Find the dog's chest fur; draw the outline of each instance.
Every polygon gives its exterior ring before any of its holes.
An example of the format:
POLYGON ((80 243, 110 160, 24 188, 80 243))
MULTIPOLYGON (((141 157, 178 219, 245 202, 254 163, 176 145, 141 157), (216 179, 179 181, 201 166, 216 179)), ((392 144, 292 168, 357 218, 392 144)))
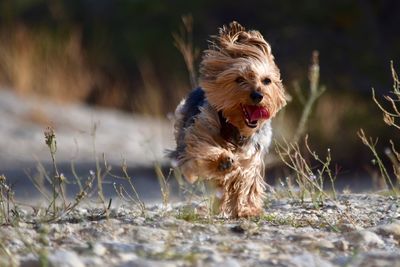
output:
POLYGON ((226 121, 221 112, 217 112, 207 101, 204 92, 201 88, 197 88, 189 94, 187 98, 179 105, 176 111, 176 117, 179 122, 176 126, 176 130, 177 150, 173 153, 173 157, 179 161, 182 158, 184 158, 185 148, 185 135, 189 133, 196 135, 202 138, 199 134, 194 131, 199 128, 206 128, 212 139, 215 144, 227 148, 236 154, 240 154, 244 158, 250 158, 256 154, 262 154, 266 152, 270 144, 272 135, 270 120, 266 121, 252 136, 246 137, 242 136, 236 127, 226 121), (193 126, 196 122, 196 127, 193 126))

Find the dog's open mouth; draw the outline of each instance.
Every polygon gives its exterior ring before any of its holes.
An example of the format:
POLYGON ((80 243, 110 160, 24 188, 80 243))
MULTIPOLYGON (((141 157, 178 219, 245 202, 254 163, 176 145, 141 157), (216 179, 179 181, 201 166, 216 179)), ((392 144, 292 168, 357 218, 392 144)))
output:
POLYGON ((269 119, 270 115, 267 109, 263 107, 259 106, 251 105, 242 105, 241 103, 241 106, 243 113, 246 125, 251 128, 253 128, 257 127, 258 123, 259 120, 264 119, 269 119))

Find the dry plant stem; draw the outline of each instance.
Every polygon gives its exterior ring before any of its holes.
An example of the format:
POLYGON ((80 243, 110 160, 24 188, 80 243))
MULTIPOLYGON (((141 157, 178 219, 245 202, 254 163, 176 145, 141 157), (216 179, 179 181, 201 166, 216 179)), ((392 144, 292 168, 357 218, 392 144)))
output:
POLYGON ((56 136, 53 128, 52 127, 48 127, 45 132, 45 141, 49 149, 52 161, 53 169, 53 174, 52 185, 53 195, 51 203, 51 205, 53 208, 53 216, 56 216, 57 209, 56 204, 59 193, 60 193, 63 199, 64 208, 66 207, 66 203, 65 196, 62 185, 63 181, 63 176, 60 176, 57 166, 56 161, 55 155, 57 150, 56 136), (57 192, 57 186, 58 187, 58 191, 60 192, 57 192))
POLYGON ((400 130, 400 125, 396 124, 395 122, 395 118, 400 118, 400 113, 396 106, 396 104, 400 99, 399 100, 395 100, 388 96, 385 96, 385 99, 390 102, 394 111, 395 112, 391 112, 384 108, 379 102, 376 98, 375 91, 376 90, 372 89, 372 97, 374 101, 384 114, 384 120, 389 126, 393 126, 399 130, 400 130))
POLYGON ((38 183, 26 170, 24 172, 26 176, 27 176, 34 186, 39 192, 42 196, 44 196, 47 201, 50 202, 51 202, 51 198, 47 193, 45 189, 40 185, 38 183))
POLYGON ((198 55, 198 51, 193 47, 193 19, 191 15, 182 16, 182 26, 180 30, 179 34, 173 32, 174 44, 183 56, 184 60, 190 76, 190 81, 192 88, 196 88, 198 86, 195 67, 194 63, 198 55))
POLYGON ((64 213, 59 214, 57 218, 55 219, 61 218, 66 215, 67 215, 77 207, 88 195, 88 193, 92 187, 92 185, 96 177, 95 176, 91 176, 85 184, 85 185, 75 197, 74 203, 70 203, 67 207, 63 212, 64 213))
POLYGON ((395 120, 400 118, 400 111, 398 106, 400 102, 400 81, 397 73, 394 68, 393 61, 391 61, 391 69, 393 81, 393 88, 391 92, 395 97, 395 98, 390 97, 392 96, 384 96, 387 102, 388 101, 392 108, 392 111, 390 111, 381 105, 379 101, 377 100, 374 89, 372 89, 372 97, 377 106, 380 108, 384 115, 384 120, 389 126, 393 126, 397 129, 400 130, 400 126, 399 124, 395 122, 395 120))
POLYGON ((6 210, 6 202, 5 191, 9 190, 8 189, 8 187, 6 184, 6 179, 4 175, 0 175, 0 206, 1 210, 0 219, 0 223, 2 223, 1 217, 4 217, 5 222, 8 223, 8 218, 6 210))
POLYGON ((145 208, 145 203, 141 200, 137 191, 132 181, 132 179, 128 174, 126 161, 124 158, 121 168, 124 176, 123 177, 115 175, 116 174, 111 173, 111 167, 108 165, 104 155, 103 156, 104 163, 105 165, 105 169, 107 170, 107 174, 114 178, 127 180, 131 189, 133 192, 134 196, 127 192, 127 191, 121 184, 118 189, 117 186, 115 182, 113 184, 114 189, 117 194, 123 201, 128 202, 132 202, 139 207, 143 215, 144 213, 145 215, 146 206, 145 208))
POLYGON ((145 215, 146 213, 146 208, 144 202, 143 202, 139 199, 137 199, 131 196, 131 194, 127 192, 125 188, 121 185, 117 189, 115 182, 113 185, 116 192, 120 198, 124 201, 129 203, 133 203, 134 205, 138 206, 140 210, 142 215, 145 215))
POLYGON ((326 155, 325 161, 321 160, 319 156, 317 155, 315 151, 312 151, 309 145, 308 140, 308 135, 306 135, 305 140, 305 146, 310 155, 322 165, 322 169, 316 171, 318 171, 320 178, 325 173, 327 174, 331 183, 333 195, 334 195, 334 199, 337 199, 337 194, 335 189, 335 185, 336 175, 334 175, 329 167, 332 160, 330 152, 330 151, 329 147, 327 151, 327 157, 326 155))
POLYGON ((397 196, 398 192, 398 191, 392 182, 389 175, 387 170, 382 161, 379 155, 376 150, 376 145, 378 141, 378 139, 372 140, 372 138, 367 138, 363 129, 360 129, 357 134, 364 144, 365 145, 370 149, 373 154, 374 158, 375 159, 377 163, 382 177, 383 177, 386 186, 388 189, 388 183, 393 191, 394 191, 397 196))
POLYGON ((279 156, 280 156, 282 161, 291 169, 295 172, 298 178, 297 181, 302 192, 301 195, 301 199, 304 200, 304 194, 307 187, 306 181, 308 181, 311 185, 315 186, 318 190, 323 191, 323 188, 320 188, 319 184, 316 183, 310 178, 313 174, 309 166, 300 152, 299 146, 296 144, 288 144, 285 140, 285 146, 278 144, 277 148, 279 156))
POLYGON ((300 96, 300 101, 305 103, 303 111, 295 134, 293 138, 293 143, 297 143, 299 141, 306 131, 306 125, 310 115, 313 107, 317 99, 325 92, 326 88, 319 86, 319 73, 320 71, 319 66, 318 51, 314 51, 312 57, 312 65, 310 66, 309 73, 310 89, 310 93, 308 98, 306 102, 305 102, 304 98, 300 92, 299 86, 295 87, 295 89, 301 97, 300 96))
MULTIPOLYGON (((330 198, 328 194, 324 192, 323 187, 323 174, 328 172, 328 176, 332 174, 330 170, 328 171, 330 163, 330 154, 328 152, 327 161, 325 162, 319 159, 318 155, 314 152, 312 152, 308 144, 308 139, 306 136, 305 142, 308 152, 317 160, 322 163, 322 169, 318 170, 319 175, 318 179, 316 178, 311 178, 315 176, 308 162, 307 162, 302 154, 298 145, 299 144, 290 143, 289 145, 285 139, 285 145, 277 144, 277 150, 278 154, 283 162, 291 169, 295 172, 298 178, 297 181, 302 192, 301 198, 303 199, 305 191, 309 191, 310 195, 312 193, 330 198), (320 183, 316 182, 320 180, 320 183)), ((330 176, 331 181, 335 179, 333 176, 330 176)), ((315 200, 315 195, 311 195, 315 200)))
POLYGON ((174 172, 174 176, 178 183, 179 187, 180 196, 185 198, 188 204, 192 203, 194 201, 200 197, 196 194, 196 193, 198 189, 203 183, 203 181, 199 180, 194 184, 190 184, 184 181, 182 175, 178 169, 172 169, 170 170, 174 172))
POLYGON ((127 179, 130 186, 134 193, 138 203, 143 213, 143 210, 144 212, 146 208, 144 202, 140 200, 139 194, 138 193, 134 185, 133 186, 132 178, 128 175, 126 162, 125 161, 122 168, 125 179, 127 179))
POLYGON ((393 160, 397 159, 396 166, 399 167, 400 167, 400 154, 395 148, 394 143, 391 139, 390 141, 392 149, 392 151, 394 155, 396 158, 393 160))
POLYGON ((396 178, 397 182, 397 187, 399 187, 400 185, 400 155, 395 148, 394 144, 392 140, 390 140, 391 145, 391 149, 392 150, 388 149, 385 151, 387 156, 388 156, 392 164, 393 170, 393 172, 396 178))
POLYGON ((79 148, 77 140, 74 137, 75 148, 76 146, 76 151, 75 155, 71 161, 71 171, 79 187, 80 191, 84 190, 79 176, 77 175, 75 167, 75 160, 77 156, 79 153, 79 148))
MULTIPOLYGON (((381 175, 386 186, 388 189, 388 183, 395 194, 398 195, 400 188, 400 155, 395 148, 394 142, 390 139, 391 148, 387 148, 385 151, 386 156, 388 157, 391 162, 394 174, 396 178, 396 185, 394 185, 390 176, 379 155, 376 150, 376 144, 378 140, 377 138, 375 141, 371 138, 367 138, 362 128, 358 133, 359 137, 362 141, 371 151, 378 165, 381 175)), ((391 69, 393 81, 393 88, 391 92, 394 96, 383 96, 392 109, 385 108, 376 98, 375 90, 372 87, 372 98, 375 103, 378 107, 383 113, 383 119, 386 124, 394 127, 398 130, 400 130, 400 124, 395 120, 399 120, 400 116, 399 104, 400 102, 400 83, 398 75, 395 70, 393 65, 393 61, 391 61, 391 69)))
POLYGON ((156 174, 160 185, 160 188, 163 200, 163 206, 166 207, 169 201, 169 195, 170 195, 168 182, 167 181, 171 174, 171 172, 170 171, 167 179, 162 172, 161 168, 159 164, 156 164, 155 167, 156 174))
POLYGON ((92 187, 93 183, 96 178, 96 176, 95 175, 91 175, 85 184, 76 196, 73 203, 69 203, 64 209, 63 211, 57 214, 53 217, 47 220, 41 221, 46 223, 53 222, 67 215, 75 209, 89 194, 89 192, 92 187))
MULTIPOLYGON (((92 132, 91 130, 92 142, 92 146, 93 156, 95 160, 96 171, 97 183, 97 191, 99 199, 103 206, 106 212, 107 208, 105 198, 103 192, 103 177, 101 173, 101 170, 99 161, 96 149, 96 138, 97 124, 93 122, 92 132)), ((108 216, 108 211, 107 214, 108 216)))
MULTIPOLYGON (((298 144, 290 144, 285 140, 285 144, 284 145, 277 143, 276 148, 278 154, 281 159, 288 167, 294 171, 299 178, 295 181, 299 183, 299 188, 304 187, 300 190, 309 190, 310 195, 312 193, 317 195, 312 196, 313 202, 316 200, 316 196, 323 196, 327 199, 329 199, 335 204, 338 209, 339 214, 347 218, 351 224, 356 225, 354 221, 346 212, 347 211, 341 209, 339 204, 335 198, 333 199, 323 190, 322 183, 318 183, 313 179, 309 178, 313 175, 313 173, 310 166, 300 151, 298 144)), ((329 168, 330 160, 330 155, 328 152, 327 162, 323 164, 329 168)), ((319 178, 321 182, 323 178, 322 174, 327 172, 325 168, 325 172, 319 171, 319 178)), ((307 137, 305 140, 308 152, 312 152, 307 143, 307 137)), ((312 153, 313 157, 317 156, 314 151, 312 153)))
POLYGON ((82 182, 81 184, 80 177, 77 175, 75 167, 75 162, 73 161, 71 161, 71 171, 79 187, 80 191, 84 190, 83 189, 82 182))

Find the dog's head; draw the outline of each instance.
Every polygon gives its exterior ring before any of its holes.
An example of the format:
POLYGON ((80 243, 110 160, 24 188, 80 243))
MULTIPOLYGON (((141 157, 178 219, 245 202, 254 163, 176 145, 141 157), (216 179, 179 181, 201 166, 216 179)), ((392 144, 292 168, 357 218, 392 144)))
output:
POLYGON ((280 76, 280 72, 274 61, 270 46, 259 32, 254 30, 248 31, 237 22, 232 22, 227 26, 223 26, 219 31, 219 35, 212 37, 211 44, 208 49, 204 51, 200 71, 201 75, 200 80, 200 85, 205 92, 209 103, 215 108, 223 113, 224 117, 232 124, 237 127, 242 134, 247 136, 252 134, 267 120, 271 118, 286 104, 283 85, 280 76))

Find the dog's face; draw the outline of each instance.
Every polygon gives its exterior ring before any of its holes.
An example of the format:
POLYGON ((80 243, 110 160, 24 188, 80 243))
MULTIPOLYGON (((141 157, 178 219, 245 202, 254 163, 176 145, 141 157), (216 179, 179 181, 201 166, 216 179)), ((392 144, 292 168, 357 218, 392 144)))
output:
POLYGON ((229 26, 221 28, 219 35, 215 37, 209 49, 205 51, 201 65, 201 74, 200 85, 206 93, 207 100, 213 107, 222 112, 225 118, 232 124, 238 128, 242 135, 248 136, 252 134, 267 120, 273 117, 286 103, 284 93, 284 89, 280 77, 280 72, 274 61, 269 44, 265 41, 260 33, 256 31, 246 31, 242 26, 233 21, 229 26))

